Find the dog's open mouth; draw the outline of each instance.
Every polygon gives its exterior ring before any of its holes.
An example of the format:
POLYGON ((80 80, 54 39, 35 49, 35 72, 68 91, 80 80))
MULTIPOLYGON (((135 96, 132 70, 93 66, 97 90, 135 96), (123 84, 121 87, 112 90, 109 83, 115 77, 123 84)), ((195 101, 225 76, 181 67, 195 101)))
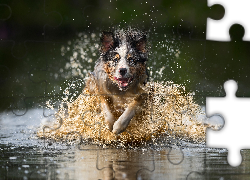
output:
POLYGON ((124 89, 128 87, 128 86, 132 81, 133 78, 120 78, 114 77, 114 78, 117 82, 120 88, 124 89))

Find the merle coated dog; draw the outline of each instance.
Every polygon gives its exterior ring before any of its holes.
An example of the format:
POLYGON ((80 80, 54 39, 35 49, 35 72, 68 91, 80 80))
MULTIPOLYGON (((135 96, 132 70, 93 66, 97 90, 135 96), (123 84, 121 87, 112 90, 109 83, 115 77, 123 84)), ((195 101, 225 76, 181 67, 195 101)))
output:
POLYGON ((146 32, 130 28, 125 30, 117 30, 114 32, 103 32, 101 36, 100 58, 96 62, 94 70, 90 75, 88 79, 85 87, 89 92, 100 96, 102 111, 104 115, 106 123, 108 124, 109 130, 116 134, 122 133, 126 129, 130 122, 137 112, 138 107, 143 105, 147 93, 141 88, 146 82, 148 78, 146 63, 148 59, 148 53, 147 36, 146 32))

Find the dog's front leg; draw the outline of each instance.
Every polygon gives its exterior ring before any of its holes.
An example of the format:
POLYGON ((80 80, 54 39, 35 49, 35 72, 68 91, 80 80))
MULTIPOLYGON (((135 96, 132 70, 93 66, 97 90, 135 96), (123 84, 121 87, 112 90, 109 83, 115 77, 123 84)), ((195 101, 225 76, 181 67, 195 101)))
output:
POLYGON ((113 129, 113 126, 115 121, 115 117, 114 116, 111 112, 110 105, 110 100, 111 102, 110 98, 103 96, 105 97, 101 97, 101 102, 102 110, 104 115, 105 121, 108 125, 110 131, 114 130, 113 129))
POLYGON ((122 133, 126 129, 130 122, 133 117, 135 116, 136 108, 142 104, 144 95, 140 95, 139 97, 135 98, 135 100, 131 103, 129 105, 124 112, 114 124, 112 133, 118 134, 122 133))
POLYGON ((126 110, 124 112, 114 124, 113 127, 113 131, 112 131, 113 133, 118 134, 122 133, 126 129, 129 124, 129 123, 134 116, 135 114, 135 110, 136 106, 132 105, 130 106, 128 106, 126 110))

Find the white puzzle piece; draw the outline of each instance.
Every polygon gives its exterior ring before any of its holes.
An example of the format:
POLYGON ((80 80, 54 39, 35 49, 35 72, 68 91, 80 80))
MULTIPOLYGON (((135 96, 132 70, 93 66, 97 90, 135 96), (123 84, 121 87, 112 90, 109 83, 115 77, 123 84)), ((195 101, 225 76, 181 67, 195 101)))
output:
POLYGON ((215 131, 208 129, 206 142, 208 147, 217 148, 228 148, 228 161, 231 166, 240 166, 242 159, 240 152, 241 149, 250 149, 250 144, 248 139, 250 136, 250 119, 249 115, 250 109, 250 98, 239 98, 235 96, 237 89, 237 83, 233 80, 225 81, 224 88, 226 92, 226 97, 206 97, 206 113, 208 117, 212 116, 215 114, 220 114, 224 117, 225 123, 221 130, 215 131))
POLYGON ((208 0, 208 6, 210 7, 216 4, 222 5, 223 6, 225 10, 225 14, 223 18, 219 20, 215 20, 210 18, 207 18, 207 29, 206 38, 207 40, 224 41, 230 41, 229 31, 230 27, 234 24, 239 24, 243 26, 245 30, 245 34, 243 38, 243 41, 250 41, 250 23, 249 19, 250 15, 250 1, 248 0, 208 0))

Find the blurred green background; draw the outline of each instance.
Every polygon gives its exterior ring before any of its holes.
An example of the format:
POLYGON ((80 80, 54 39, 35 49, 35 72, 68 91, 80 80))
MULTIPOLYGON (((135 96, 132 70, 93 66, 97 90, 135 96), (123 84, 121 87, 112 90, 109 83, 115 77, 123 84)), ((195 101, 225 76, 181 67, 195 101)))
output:
POLYGON ((71 87, 70 91, 80 93, 84 85, 83 77, 74 74, 68 75, 73 72, 72 67, 66 67, 73 61, 81 65, 80 69, 85 73, 93 68, 94 62, 98 57, 99 34, 101 31, 130 26, 148 31, 151 48, 150 58, 148 65, 152 73, 151 78, 155 81, 171 81, 175 83, 185 85, 187 92, 194 92, 196 101, 200 104, 205 104, 205 96, 226 96, 222 84, 228 79, 235 79, 238 83, 239 88, 236 96, 250 96, 250 90, 249 79, 250 75, 249 66, 249 42, 242 42, 244 27, 235 24, 230 30, 231 42, 206 41, 206 22, 208 17, 215 19, 221 19, 226 11, 219 5, 207 7, 207 0, 159 0, 155 1, 123 0, 81 0, 62 1, 56 0, 52 1, 38 0, 1 0, 0 6, 0 110, 11 110, 18 115, 23 115, 30 107, 44 107, 47 100, 51 98, 58 101, 63 97, 63 90, 73 82, 77 82, 77 87, 71 87), (74 57, 74 52, 78 52, 78 56, 74 57))

